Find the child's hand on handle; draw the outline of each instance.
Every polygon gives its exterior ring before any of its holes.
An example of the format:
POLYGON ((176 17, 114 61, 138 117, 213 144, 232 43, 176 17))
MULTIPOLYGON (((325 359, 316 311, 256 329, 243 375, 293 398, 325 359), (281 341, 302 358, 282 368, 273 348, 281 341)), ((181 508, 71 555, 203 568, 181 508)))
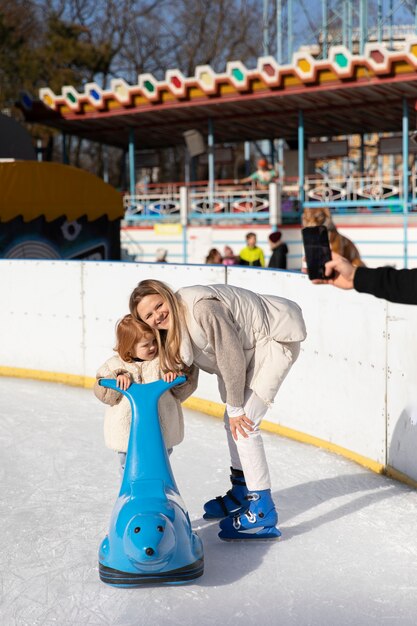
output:
POLYGON ((239 440, 238 439, 238 432, 245 438, 249 438, 248 437, 247 431, 253 431, 253 422, 244 414, 237 417, 229 417, 230 430, 235 441, 239 440))
POLYGON ((334 277, 326 280, 318 279, 311 281, 316 284, 330 284, 345 290, 353 289, 354 285, 354 279, 356 268, 347 259, 336 253, 332 252, 332 260, 327 262, 325 265, 325 272, 326 276, 331 276, 333 271, 335 272, 334 277))
POLYGON ((117 385, 120 389, 125 390, 126 390, 130 387, 131 383, 131 379, 129 375, 127 374, 119 374, 116 379, 117 385))
POLYGON ((174 372, 168 372, 163 374, 163 380, 168 383, 172 382, 177 378, 177 374, 174 372))

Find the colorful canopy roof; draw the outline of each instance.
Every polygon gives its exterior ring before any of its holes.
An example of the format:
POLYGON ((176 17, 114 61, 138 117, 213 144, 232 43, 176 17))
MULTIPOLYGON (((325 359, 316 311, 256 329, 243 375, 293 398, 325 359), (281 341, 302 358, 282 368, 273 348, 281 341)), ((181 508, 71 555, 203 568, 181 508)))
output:
POLYGON ((56 163, 27 161, 14 161, 16 162, 0 163, 0 222, 6 222, 18 216, 22 216, 25 221, 30 221, 43 215, 48 222, 64 215, 71 221, 85 215, 92 221, 106 215, 110 221, 122 217, 124 213, 121 194, 97 177, 83 170, 73 167, 56 163))
POLYGON ((196 67, 195 76, 186 78, 178 69, 168 70, 164 80, 158 81, 150 74, 139 75, 137 85, 129 85, 121 78, 111 80, 110 89, 104 90, 95 83, 88 83, 80 93, 72 86, 63 86, 61 94, 55 94, 47 87, 40 90, 40 101, 33 102, 26 97, 20 102, 27 120, 51 125, 65 132, 112 145, 127 147, 129 129, 134 129, 137 147, 145 148, 183 144, 183 131, 194 128, 207 135, 207 118, 212 117, 216 142, 250 140, 279 137, 291 140, 297 137, 298 110, 304 111, 306 136, 316 136, 401 130, 402 102, 404 96, 413 104, 417 96, 417 38, 408 41, 402 51, 390 51, 381 43, 366 44, 364 55, 354 55, 343 46, 331 47, 328 59, 318 60, 304 52, 295 53, 292 64, 280 66, 272 56, 259 58, 256 69, 248 69, 239 61, 228 63, 225 73, 215 73, 209 65, 196 67))

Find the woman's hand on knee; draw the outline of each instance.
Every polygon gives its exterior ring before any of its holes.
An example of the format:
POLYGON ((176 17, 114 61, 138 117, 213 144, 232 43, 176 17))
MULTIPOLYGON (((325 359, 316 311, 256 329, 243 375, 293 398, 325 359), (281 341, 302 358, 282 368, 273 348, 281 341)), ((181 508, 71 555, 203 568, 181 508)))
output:
POLYGON ((235 441, 239 440, 238 439, 238 433, 245 438, 249 438, 247 432, 251 432, 254 430, 253 426, 253 422, 244 414, 237 417, 229 417, 230 430, 235 441))

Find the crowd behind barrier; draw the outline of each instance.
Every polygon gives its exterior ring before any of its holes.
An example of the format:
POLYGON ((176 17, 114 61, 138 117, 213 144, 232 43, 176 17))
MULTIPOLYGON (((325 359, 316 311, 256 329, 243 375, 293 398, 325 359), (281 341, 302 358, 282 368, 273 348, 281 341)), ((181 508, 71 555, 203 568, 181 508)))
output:
MULTIPOLYGON (((133 287, 143 278, 154 278, 165 281, 175 289, 188 285, 226 283, 261 293, 278 295, 294 300, 302 307, 308 335, 291 376, 285 381, 276 401, 265 417, 270 430, 335 450, 377 471, 385 471, 417 485, 417 364, 414 347, 417 343, 417 307, 389 303, 371 296, 312 285, 305 276, 298 273, 248 267, 105 262, 0 260, 0 284, 4 296, 0 316, 2 335, 0 370, 2 375, 35 377, 88 386, 92 384, 97 368, 111 353, 114 343, 116 321, 128 312, 128 299, 133 287)), ((194 406, 209 411, 220 412, 219 399, 215 377, 202 373, 194 406)))

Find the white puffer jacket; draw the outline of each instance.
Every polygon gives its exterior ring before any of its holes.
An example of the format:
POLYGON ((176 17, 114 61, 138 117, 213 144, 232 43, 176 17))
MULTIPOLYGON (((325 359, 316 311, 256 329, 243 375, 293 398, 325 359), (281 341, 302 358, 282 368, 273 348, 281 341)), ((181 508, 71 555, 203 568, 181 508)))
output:
POLYGON ((189 336, 185 335, 182 339, 181 354, 183 361, 188 364, 193 361, 201 370, 217 374, 219 381, 219 389, 223 402, 227 402, 227 394, 217 364, 214 348, 209 342, 204 329, 196 320, 193 313, 195 304, 205 299, 215 299, 220 301, 231 313, 238 337, 245 355, 246 365, 246 378, 245 385, 251 389, 268 405, 272 403, 285 376, 298 355, 300 342, 306 338, 306 330, 300 307, 294 302, 277 296, 256 294, 248 290, 225 285, 182 287, 176 294, 184 306, 189 336))
MULTIPOLYGON (((116 378, 118 374, 127 373, 131 376, 132 382, 141 383, 149 383, 161 379, 161 374, 158 357, 150 361, 132 362, 126 362, 116 355, 106 361, 99 369, 96 375, 97 381, 94 387, 94 392, 97 398, 110 406, 106 407, 104 422, 104 436, 106 446, 118 452, 127 452, 131 421, 131 410, 129 400, 119 392, 99 385, 98 380, 104 378, 116 378)), ((158 406, 161 428, 166 448, 171 448, 181 442, 184 436, 184 423, 182 410, 180 402, 184 400, 196 390, 198 378, 198 369, 193 367, 185 383, 163 394, 159 400, 158 406)))

